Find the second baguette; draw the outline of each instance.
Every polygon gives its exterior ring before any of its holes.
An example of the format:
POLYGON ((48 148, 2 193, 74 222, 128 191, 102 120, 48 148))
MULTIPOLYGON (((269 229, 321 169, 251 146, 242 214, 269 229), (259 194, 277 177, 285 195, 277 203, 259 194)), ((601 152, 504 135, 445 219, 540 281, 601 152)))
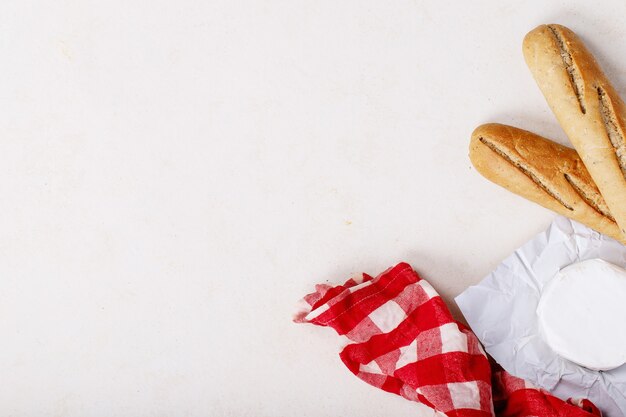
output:
POLYGON ((576 151, 527 131, 509 126, 494 123, 480 126, 473 132, 470 145, 470 159, 477 170, 487 179, 527 199, 588 226, 625 244, 626 240, 620 231, 602 196, 590 176, 576 151))
POLYGON ((543 94, 562 127, 579 154, 606 201, 622 233, 626 235, 626 106, 608 80, 593 56, 586 48, 582 41, 570 30, 563 26, 552 24, 538 27, 526 35, 523 46, 525 60, 543 94))

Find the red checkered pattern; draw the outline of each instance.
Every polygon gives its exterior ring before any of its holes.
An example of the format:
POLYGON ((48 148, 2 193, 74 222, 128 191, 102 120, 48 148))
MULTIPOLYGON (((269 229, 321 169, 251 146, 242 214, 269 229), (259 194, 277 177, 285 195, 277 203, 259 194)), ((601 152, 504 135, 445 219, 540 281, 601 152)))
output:
POLYGON ((402 263, 374 278, 365 274, 338 286, 318 285, 315 292, 304 297, 295 321, 331 327, 349 341, 340 354, 342 361, 359 378, 372 385, 410 400, 420 402, 449 417, 486 417, 490 416, 511 417, 589 417, 602 415, 588 400, 565 402, 507 373, 489 360, 475 335, 468 329, 453 319, 447 307, 435 290, 406 263, 402 263))

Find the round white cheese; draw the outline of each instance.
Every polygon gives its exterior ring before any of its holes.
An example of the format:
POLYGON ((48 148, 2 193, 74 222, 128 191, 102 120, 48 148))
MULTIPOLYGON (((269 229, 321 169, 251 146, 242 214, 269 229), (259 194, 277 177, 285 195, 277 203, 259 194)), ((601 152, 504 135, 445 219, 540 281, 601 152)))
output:
POLYGON ((537 311, 540 333, 547 344, 560 356, 592 370, 609 370, 626 363, 626 270, 599 259, 593 259, 572 264, 562 269, 543 289, 537 311))

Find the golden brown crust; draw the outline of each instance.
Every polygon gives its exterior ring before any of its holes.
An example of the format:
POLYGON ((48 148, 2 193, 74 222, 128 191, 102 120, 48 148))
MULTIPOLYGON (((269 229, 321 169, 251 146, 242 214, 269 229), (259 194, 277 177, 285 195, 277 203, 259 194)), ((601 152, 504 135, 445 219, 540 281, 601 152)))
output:
POLYGON ((582 41, 568 28, 556 24, 539 26, 525 36, 523 47, 525 59, 536 81, 562 127, 570 139, 602 194, 622 233, 626 237, 626 107, 600 68, 593 56, 586 48, 582 41))
POLYGON ((470 144, 470 159, 477 170, 486 178, 510 191, 616 239, 626 244, 626 240, 620 232, 602 196, 575 150, 558 144, 528 131, 500 124, 486 124, 479 127, 473 132, 470 144))

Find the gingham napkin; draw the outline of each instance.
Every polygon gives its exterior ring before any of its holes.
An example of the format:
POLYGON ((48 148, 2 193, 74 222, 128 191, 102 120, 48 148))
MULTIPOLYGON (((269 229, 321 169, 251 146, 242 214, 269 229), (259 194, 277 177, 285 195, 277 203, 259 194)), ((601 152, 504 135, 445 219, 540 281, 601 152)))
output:
POLYGON ((347 343, 340 354, 340 358, 352 373, 369 384, 412 401, 420 402, 449 417, 486 417, 491 416, 510 417, 582 417, 601 416, 600 412, 591 402, 584 400, 565 402, 507 373, 489 360, 475 335, 467 328, 453 319, 447 307, 435 290, 406 263, 401 263, 374 278, 366 274, 348 280, 343 285, 333 286, 322 284, 316 286, 316 291, 304 297, 294 321, 332 327, 347 343))

